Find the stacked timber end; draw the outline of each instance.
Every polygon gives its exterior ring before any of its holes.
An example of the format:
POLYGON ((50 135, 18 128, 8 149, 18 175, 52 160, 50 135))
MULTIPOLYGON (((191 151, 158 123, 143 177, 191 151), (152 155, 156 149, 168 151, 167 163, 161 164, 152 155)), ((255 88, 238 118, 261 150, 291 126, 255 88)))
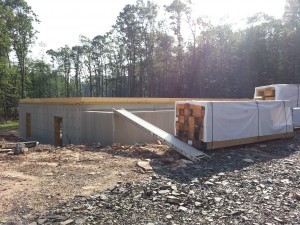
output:
POLYGON ((197 148, 201 148, 204 132, 204 126, 205 108, 204 106, 196 105, 188 103, 178 103, 176 107, 176 132, 177 136, 180 140, 189 144, 197 148))
POLYGON ((275 87, 270 86, 268 87, 260 88, 256 90, 255 96, 255 100, 275 100, 275 87))

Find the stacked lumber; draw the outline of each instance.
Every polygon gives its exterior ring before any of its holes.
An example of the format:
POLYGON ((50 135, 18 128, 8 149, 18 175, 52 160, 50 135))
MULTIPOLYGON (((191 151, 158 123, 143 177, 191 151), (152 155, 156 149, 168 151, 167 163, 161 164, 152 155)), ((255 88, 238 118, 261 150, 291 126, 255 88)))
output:
POLYGON ((176 119, 175 128, 177 137, 181 140, 199 149, 213 149, 252 143, 282 138, 292 137, 293 133, 292 118, 289 106, 285 101, 276 101, 271 101, 184 101, 176 102, 176 119))
POLYGON ((178 138, 182 141, 194 146, 198 148, 201 147, 201 143, 203 138, 204 126, 205 107, 204 106, 196 105, 188 103, 180 103, 176 105, 176 134, 178 138))
POLYGON ((255 99, 256 100, 275 100, 275 87, 263 87, 265 88, 260 88, 256 90, 255 99))

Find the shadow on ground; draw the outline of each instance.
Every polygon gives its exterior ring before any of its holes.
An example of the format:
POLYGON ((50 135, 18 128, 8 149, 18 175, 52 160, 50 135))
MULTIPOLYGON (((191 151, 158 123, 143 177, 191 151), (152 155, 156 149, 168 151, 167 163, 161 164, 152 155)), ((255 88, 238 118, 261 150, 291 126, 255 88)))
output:
POLYGON ((147 145, 137 146, 129 151, 115 148, 116 149, 104 149, 103 151, 110 154, 126 157, 136 158, 142 160, 150 160, 150 164, 154 172, 158 174, 177 181, 178 182, 185 183, 189 182, 195 178, 205 178, 221 172, 240 170, 251 165, 267 162, 269 161, 287 157, 300 150, 300 133, 298 130, 293 138, 275 140, 239 146, 205 151, 211 158, 208 160, 203 160, 197 164, 188 161, 182 156, 170 148, 162 155, 157 154, 153 151, 147 145))

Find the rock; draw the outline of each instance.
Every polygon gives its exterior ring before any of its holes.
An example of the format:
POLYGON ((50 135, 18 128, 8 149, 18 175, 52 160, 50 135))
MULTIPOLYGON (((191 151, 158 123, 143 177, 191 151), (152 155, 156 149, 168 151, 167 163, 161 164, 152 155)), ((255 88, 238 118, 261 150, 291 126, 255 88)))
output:
POLYGON ((73 219, 69 219, 60 223, 62 224, 60 225, 67 225, 72 223, 75 221, 73 219))
POLYGON ((279 182, 286 184, 290 184, 291 183, 289 179, 283 179, 279 182))
POLYGON ((277 217, 274 217, 274 221, 275 220, 281 223, 284 222, 283 220, 277 217))
POLYGON ((195 204, 196 207, 200 207, 201 205, 201 203, 196 201, 195 204))
POLYGON ((266 200, 269 200, 270 198, 270 197, 266 195, 262 197, 266 200))
POLYGON ((215 202, 220 202, 222 199, 223 198, 217 197, 214 198, 215 202))
POLYGON ((258 185, 262 188, 265 188, 265 185, 264 184, 260 184, 258 185))
POLYGON ((171 185, 171 189, 174 191, 177 191, 177 189, 176 185, 171 185))
POLYGON ((153 168, 150 166, 149 161, 138 161, 137 163, 137 167, 138 166, 144 170, 146 172, 153 172, 153 168))
MULTIPOLYGON (((31 214, 28 214, 21 217, 24 219, 31 220, 33 220, 35 219, 35 216, 31 214)), ((0 184, 1 186, 1 182, 0 184)))
POLYGON ((230 183, 226 180, 225 180, 220 183, 224 186, 226 186, 230 183))
POLYGON ((205 181, 207 182, 204 182, 204 184, 209 185, 213 185, 215 184, 209 181, 205 181))
POLYGON ((63 220, 66 218, 64 216, 58 215, 51 215, 47 216, 48 219, 55 220, 63 220))
POLYGON ((167 196, 167 198, 166 202, 173 204, 175 204, 180 205, 178 204, 182 201, 180 199, 174 196, 167 196))
POLYGON ((173 218, 172 215, 168 215, 167 214, 166 219, 172 219, 173 218))
POLYGON ((48 219, 39 219, 38 218, 37 223, 40 225, 44 224, 47 220, 48 219))
MULTIPOLYGON (((39 223, 35 222, 32 222, 27 225, 37 225, 39 223)), ((21 224, 22 224, 22 223, 21 222, 21 224)))
POLYGON ((246 221, 250 220, 245 216, 241 216, 241 218, 242 218, 246 221))
POLYGON ((252 163, 254 162, 252 159, 246 158, 242 160, 245 162, 252 163))
POLYGON ((295 192, 294 195, 293 195, 296 200, 300 200, 300 193, 295 192))
POLYGON ((22 149, 24 150, 21 151, 21 154, 28 154, 29 153, 29 149, 26 147, 22 149))
POLYGON ((86 222, 86 218, 79 218, 75 220, 75 224, 84 224, 86 222))
POLYGON ((25 145, 24 143, 17 143, 15 149, 14 150, 14 154, 17 155, 22 154, 23 151, 24 153, 25 145))
POLYGON ((192 190, 190 190, 188 194, 189 195, 193 197, 195 196, 195 192, 192 190))
POLYGON ((163 145, 162 144, 160 140, 157 140, 157 144, 159 145, 163 145))
POLYGON ((134 196, 133 199, 140 199, 142 196, 142 194, 138 194, 134 196))
POLYGON ((160 195, 169 194, 170 192, 170 190, 159 190, 158 192, 160 195))
POLYGON ((180 211, 183 211, 184 212, 188 211, 188 208, 184 207, 185 206, 181 206, 177 209, 180 211))
POLYGON ((99 197, 100 200, 105 201, 109 198, 104 194, 101 194, 99 197))

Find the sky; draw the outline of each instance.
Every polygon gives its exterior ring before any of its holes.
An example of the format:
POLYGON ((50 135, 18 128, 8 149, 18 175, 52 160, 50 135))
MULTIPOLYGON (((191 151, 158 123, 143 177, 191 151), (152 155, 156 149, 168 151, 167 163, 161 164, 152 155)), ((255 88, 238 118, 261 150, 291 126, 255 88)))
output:
MULTIPOLYGON (((126 4, 134 4, 137 0, 26 0, 33 10, 39 17, 40 23, 34 26, 39 32, 37 36, 36 46, 33 50, 33 55, 40 54, 42 50, 57 49, 66 45, 72 46, 79 43, 79 36, 83 35, 89 38, 104 34, 109 31, 114 24, 118 15, 126 4)), ((211 18, 214 23, 222 22, 221 18, 228 17, 228 21, 239 24, 242 24, 246 17, 254 14, 258 12, 264 12, 277 18, 281 17, 284 10, 285 0, 193 0, 193 10, 196 16, 201 16, 205 15, 211 18)), ((154 0, 163 10, 163 5, 169 5, 173 0, 154 0)))

